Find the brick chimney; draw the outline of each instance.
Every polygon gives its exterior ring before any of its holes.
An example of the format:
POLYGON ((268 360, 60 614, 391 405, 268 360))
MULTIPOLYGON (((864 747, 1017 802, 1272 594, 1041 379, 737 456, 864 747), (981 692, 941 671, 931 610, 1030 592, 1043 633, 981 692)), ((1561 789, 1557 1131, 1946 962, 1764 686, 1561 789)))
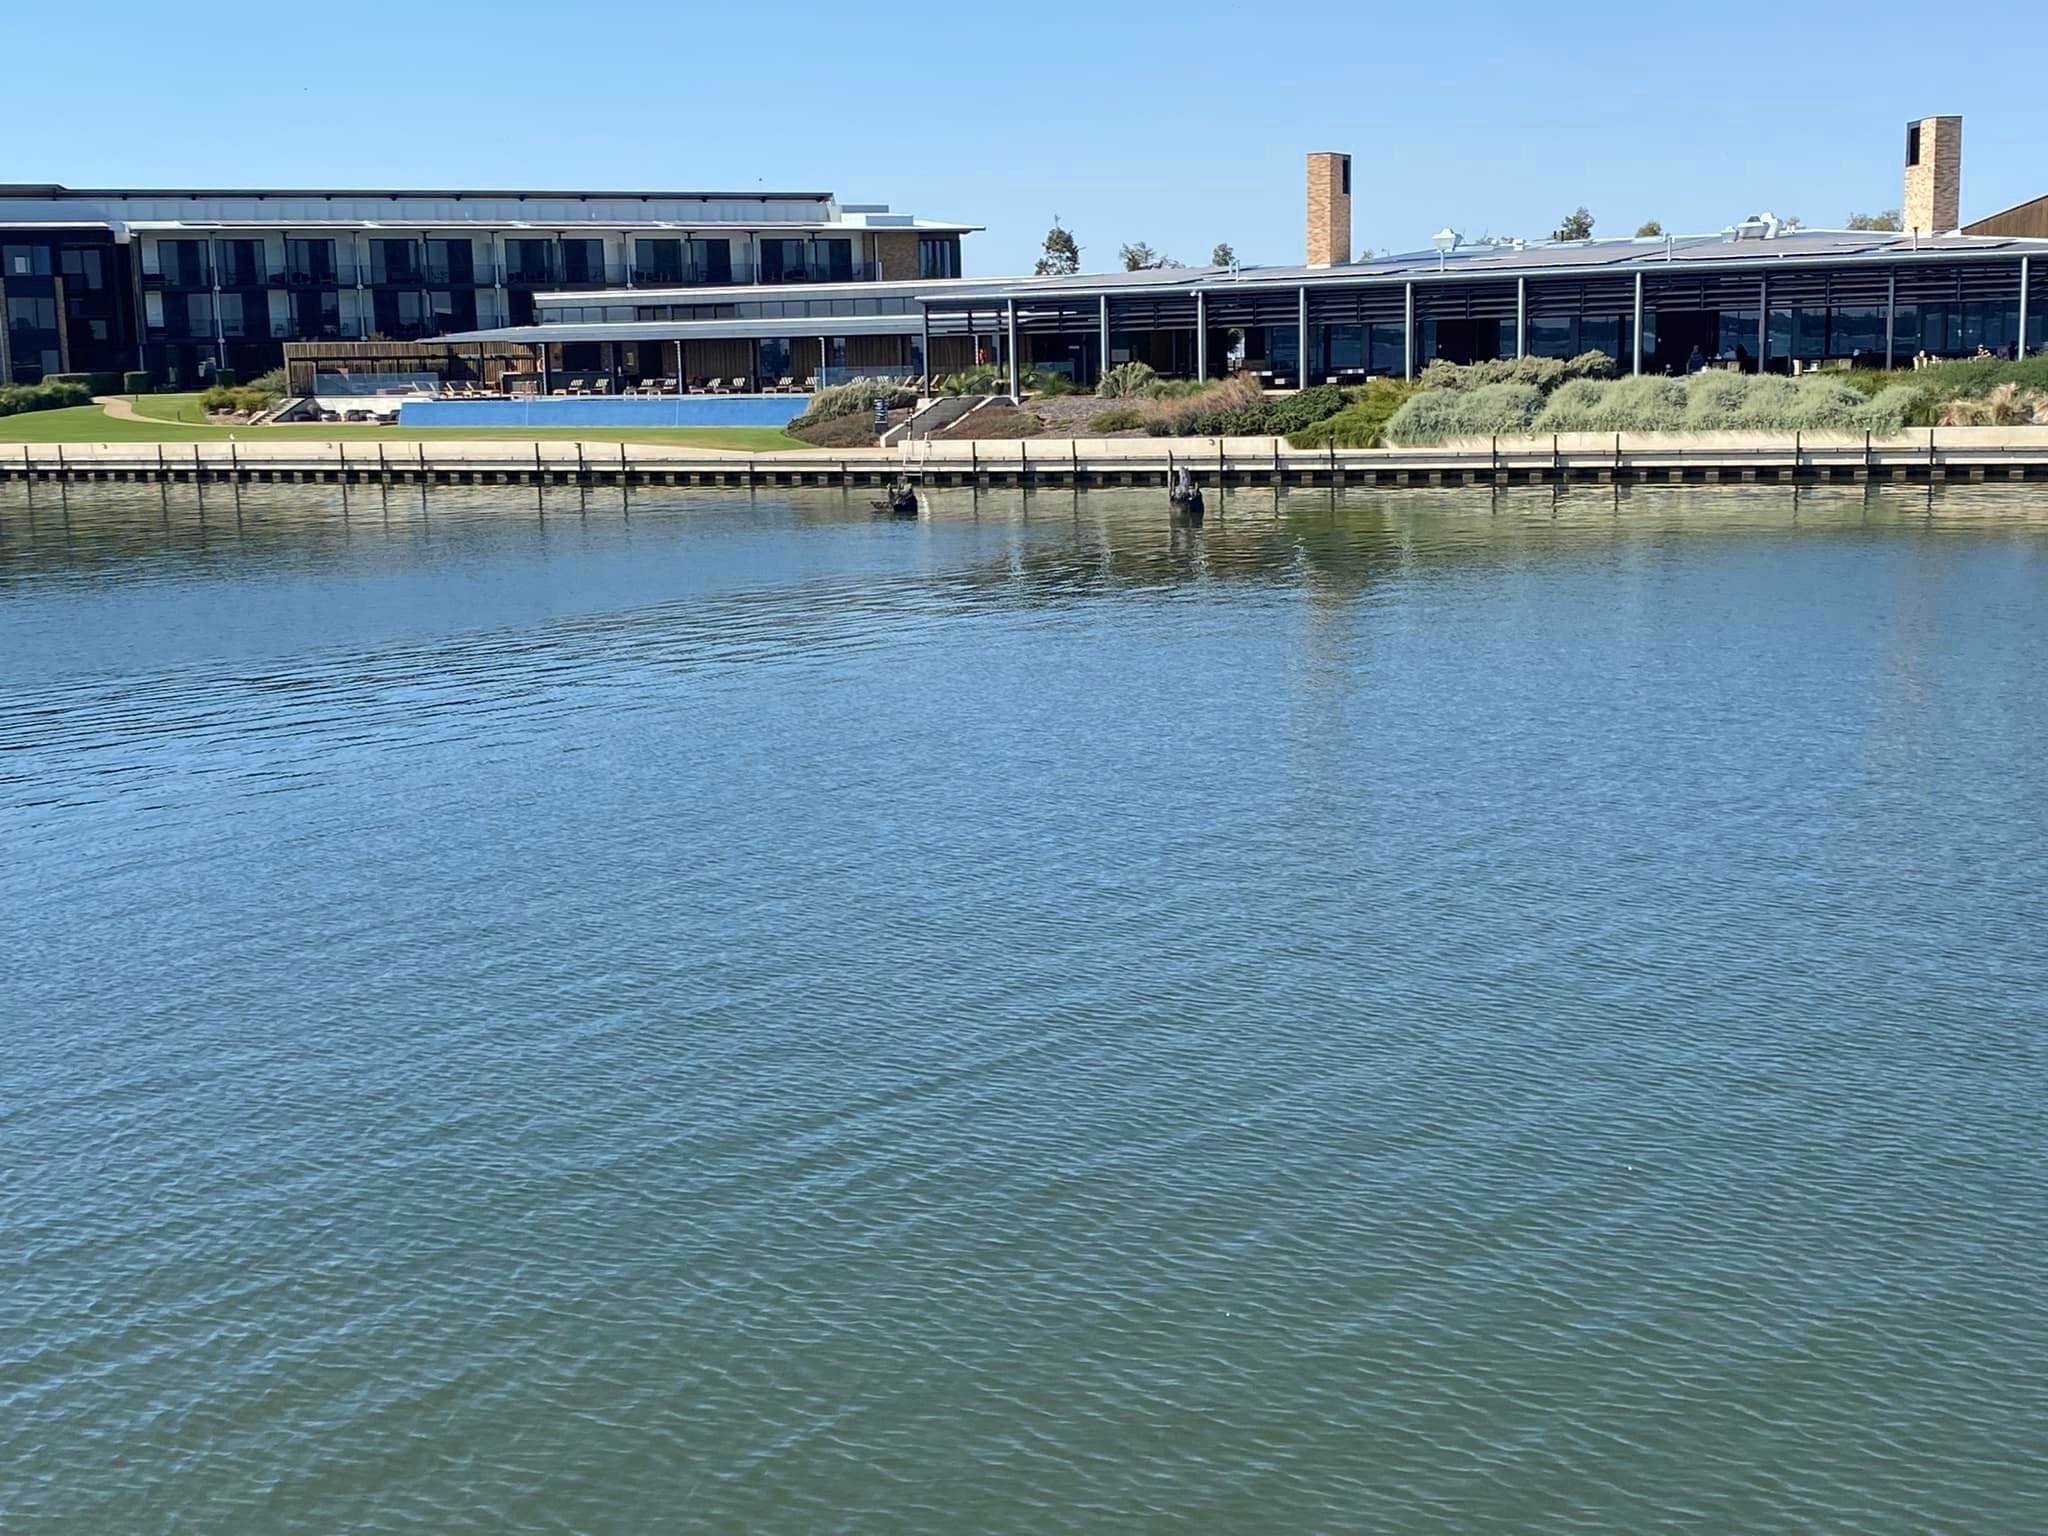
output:
POLYGON ((1351 155, 1343 153, 1318 152, 1307 155, 1306 265, 1325 266, 1348 264, 1351 259, 1351 155))
POLYGON ((1935 116, 1908 123, 1907 130, 1902 221, 1906 231, 1932 235, 1950 232, 1959 228, 1962 121, 1961 116, 1935 116))

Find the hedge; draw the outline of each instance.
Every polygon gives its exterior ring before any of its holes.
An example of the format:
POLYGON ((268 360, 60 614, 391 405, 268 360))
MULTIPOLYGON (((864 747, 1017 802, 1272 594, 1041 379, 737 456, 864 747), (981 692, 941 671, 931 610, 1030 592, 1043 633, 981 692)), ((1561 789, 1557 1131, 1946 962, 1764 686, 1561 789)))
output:
POLYGON ((90 404, 92 391, 84 385, 66 380, 51 378, 34 385, 0 385, 0 416, 71 407, 90 404))
POLYGON ((147 371, 129 371, 122 375, 122 393, 132 395, 149 393, 153 391, 154 383, 152 374, 147 371))
POLYGON ((1838 377, 1817 374, 1794 378, 1708 371, 1684 380, 1646 375, 1605 382, 1584 379, 1562 382, 1545 401, 1531 385, 1498 383, 1467 389, 1434 389, 1415 395, 1388 419, 1386 439, 1403 446, 1430 444, 1455 436, 1513 435, 1525 431, 1697 432, 1719 430, 1763 432, 1819 431, 1896 433, 1912 421, 1924 402, 1919 391, 1908 385, 1892 385, 1870 398, 1838 377))
POLYGON ((45 375, 45 382, 73 383, 85 386, 92 395, 110 395, 117 392, 120 376, 113 371, 65 373, 45 375))

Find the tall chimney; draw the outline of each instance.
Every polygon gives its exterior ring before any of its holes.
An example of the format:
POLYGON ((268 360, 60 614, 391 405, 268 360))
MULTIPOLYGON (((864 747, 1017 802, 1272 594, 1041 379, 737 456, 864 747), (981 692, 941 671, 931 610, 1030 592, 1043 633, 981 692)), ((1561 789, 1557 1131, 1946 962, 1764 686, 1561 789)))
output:
POLYGON ((1348 264, 1351 259, 1351 155, 1343 153, 1318 152, 1307 155, 1306 264, 1315 267, 1348 264))
POLYGON ((1902 221, 1907 231, 1931 235, 1951 232, 1960 227, 1959 207, 1962 125, 1961 116, 1934 116, 1907 124, 1902 221))

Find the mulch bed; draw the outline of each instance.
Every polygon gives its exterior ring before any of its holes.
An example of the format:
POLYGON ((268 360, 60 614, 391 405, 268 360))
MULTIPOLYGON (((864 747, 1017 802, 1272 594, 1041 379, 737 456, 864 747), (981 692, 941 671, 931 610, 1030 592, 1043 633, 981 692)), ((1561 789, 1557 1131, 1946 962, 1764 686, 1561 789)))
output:
POLYGON ((932 435, 934 441, 987 440, 1012 440, 1045 435, 1045 424, 1033 412, 1008 405, 990 405, 976 411, 932 435))
MULTIPOLYGON (((858 412, 831 418, 799 428, 790 428, 790 435, 815 446, 834 448, 873 447, 877 441, 872 412, 858 412)), ((908 419, 911 413, 907 408, 890 412, 889 421, 891 428, 908 419)))

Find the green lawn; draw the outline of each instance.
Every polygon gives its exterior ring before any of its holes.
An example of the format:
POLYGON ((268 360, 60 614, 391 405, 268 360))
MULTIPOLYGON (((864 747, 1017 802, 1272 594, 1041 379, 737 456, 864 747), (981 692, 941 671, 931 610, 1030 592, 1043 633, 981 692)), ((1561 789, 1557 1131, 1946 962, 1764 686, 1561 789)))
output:
POLYGON ((758 452, 806 449, 810 446, 774 427, 711 427, 620 429, 532 428, 402 428, 361 425, 219 426, 206 423, 196 394, 137 397, 137 411, 154 419, 143 421, 115 418, 93 405, 0 417, 0 443, 106 443, 227 441, 231 436, 245 442, 279 440, 408 442, 486 439, 621 442, 758 452))

